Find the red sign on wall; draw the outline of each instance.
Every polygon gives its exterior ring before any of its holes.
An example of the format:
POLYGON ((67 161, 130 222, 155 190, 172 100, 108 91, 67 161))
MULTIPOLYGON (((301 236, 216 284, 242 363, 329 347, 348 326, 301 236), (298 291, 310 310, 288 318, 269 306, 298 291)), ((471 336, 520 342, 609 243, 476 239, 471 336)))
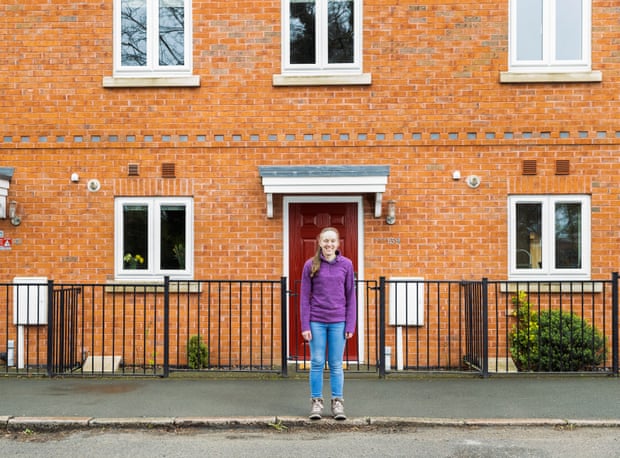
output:
POLYGON ((12 247, 12 239, 8 238, 0 238, 0 250, 10 250, 12 247))

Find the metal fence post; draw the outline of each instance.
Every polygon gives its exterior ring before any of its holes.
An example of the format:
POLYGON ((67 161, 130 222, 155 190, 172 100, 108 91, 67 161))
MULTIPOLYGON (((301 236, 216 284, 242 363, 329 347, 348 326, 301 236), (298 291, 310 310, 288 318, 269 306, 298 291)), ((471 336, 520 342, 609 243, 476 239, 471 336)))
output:
POLYGON ((49 279, 47 285, 47 374, 50 378, 54 376, 54 370, 53 366, 54 356, 54 318, 53 309, 54 296, 53 292, 54 284, 53 279, 49 279))
POLYGON ((619 310, 619 299, 618 295, 619 291, 618 284, 619 277, 618 272, 613 272, 612 275, 612 370, 613 374, 618 375, 619 373, 619 316, 618 318, 619 310))
POLYGON ((164 280, 164 345, 163 366, 164 364, 163 373, 163 377, 169 377, 169 347, 170 349, 169 340, 170 337, 169 326, 170 290, 170 277, 165 275, 164 280))
POLYGON ((379 336, 379 347, 378 351, 379 371, 379 377, 385 377, 386 373, 385 356, 385 343, 386 345, 385 324, 386 321, 385 312, 386 299, 385 294, 385 288, 386 280, 382 275, 379 279, 379 330, 378 328, 379 336))
POLYGON ((281 376, 288 377, 288 346, 287 329, 288 325, 287 300, 288 299, 287 292, 287 277, 281 277, 280 282, 280 291, 281 299, 280 297, 281 309, 281 376))
POLYGON ((482 282, 482 327, 483 325, 482 334, 482 377, 484 378, 488 377, 489 373, 488 368, 488 351, 489 341, 488 310, 488 279, 483 277, 482 282))

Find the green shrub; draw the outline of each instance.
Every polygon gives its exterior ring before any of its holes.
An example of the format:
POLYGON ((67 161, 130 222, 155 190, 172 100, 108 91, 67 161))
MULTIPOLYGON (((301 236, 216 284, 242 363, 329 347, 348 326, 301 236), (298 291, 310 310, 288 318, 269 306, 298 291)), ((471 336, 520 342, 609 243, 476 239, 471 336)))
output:
POLYGON ((549 371, 553 372, 590 370, 604 362, 605 349, 605 341, 602 335, 597 329, 575 314, 556 310, 548 310, 534 311, 526 299, 525 293, 521 290, 512 302, 517 306, 517 323, 513 328, 510 334, 510 350, 517 369, 524 371, 549 371))
POLYGON ((207 367, 208 359, 208 349, 202 340, 201 336, 196 335, 190 337, 187 347, 188 357, 188 367, 191 369, 201 369, 207 367))

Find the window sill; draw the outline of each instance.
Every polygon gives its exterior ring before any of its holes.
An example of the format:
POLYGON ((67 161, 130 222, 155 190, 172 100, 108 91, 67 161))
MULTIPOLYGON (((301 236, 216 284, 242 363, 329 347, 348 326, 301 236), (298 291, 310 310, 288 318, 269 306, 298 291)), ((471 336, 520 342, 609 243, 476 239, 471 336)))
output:
MULTIPOLYGON (((164 286, 162 281, 147 281, 129 280, 116 280, 108 282, 105 288, 105 293, 164 293, 164 286)), ((181 280, 177 281, 171 280, 169 284, 169 289, 170 293, 201 293, 201 282, 189 280, 181 280)))
POLYGON ((572 293, 576 294, 583 293, 601 293, 603 290, 603 282, 589 281, 552 281, 554 280, 532 282, 525 280, 510 280, 500 284, 500 291, 503 293, 515 293, 520 290, 527 291, 534 293, 572 293))
POLYGON ((188 76, 173 76, 151 77, 104 77, 102 84, 104 88, 117 88, 140 87, 148 88, 155 87, 200 87, 200 77, 196 75, 190 75, 188 76))
POLYGON ((593 82, 602 82, 602 72, 600 71, 553 73, 545 73, 523 72, 508 71, 508 72, 500 72, 500 83, 570 83, 593 82))
POLYGON ((321 75, 289 75, 283 74, 273 75, 273 86, 315 86, 338 85, 370 85, 372 81, 371 74, 367 73, 362 74, 343 74, 321 75))

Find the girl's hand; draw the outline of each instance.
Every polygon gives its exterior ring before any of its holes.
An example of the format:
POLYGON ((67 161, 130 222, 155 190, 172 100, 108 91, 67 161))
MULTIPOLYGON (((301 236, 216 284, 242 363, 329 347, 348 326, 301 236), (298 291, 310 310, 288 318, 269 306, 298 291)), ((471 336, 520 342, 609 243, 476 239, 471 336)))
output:
POLYGON ((349 338, 353 337, 353 333, 350 332, 346 332, 345 335, 345 339, 351 339, 349 338))
POLYGON ((302 334, 303 339, 308 342, 312 340, 312 335, 311 331, 303 331, 302 334))

